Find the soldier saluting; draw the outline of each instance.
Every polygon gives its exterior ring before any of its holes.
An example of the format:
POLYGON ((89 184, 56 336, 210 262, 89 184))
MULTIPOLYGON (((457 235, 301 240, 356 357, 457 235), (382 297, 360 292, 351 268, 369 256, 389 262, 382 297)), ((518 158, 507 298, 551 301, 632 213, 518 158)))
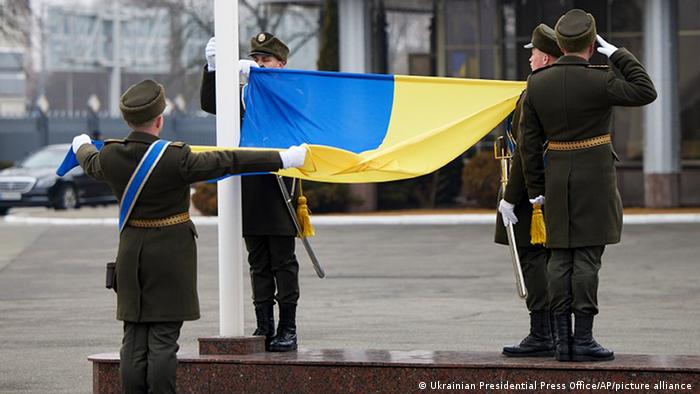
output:
MULTIPOLYGON (((505 226, 513 222, 519 258, 522 265, 524 283, 527 290, 526 305, 530 315, 530 332, 519 344, 504 347, 502 353, 510 357, 553 357, 554 349, 550 326, 549 301, 547 291, 547 251, 542 245, 531 245, 530 227, 533 208, 529 201, 523 175, 520 148, 516 146, 512 159, 512 166, 503 197, 498 206, 500 214, 497 218, 495 242, 508 245, 505 226)), ((531 42, 523 47, 531 50, 530 65, 532 71, 553 64, 562 54, 557 44, 554 30, 545 24, 540 24, 533 30, 531 42)), ((518 138, 519 132, 518 126, 521 113, 521 105, 526 92, 522 93, 513 115, 512 128, 513 138, 518 138)))
POLYGON ((597 298, 598 274, 605 245, 619 243, 622 223, 622 206, 617 186, 615 167, 616 155, 611 144, 610 128, 613 106, 643 106, 657 98, 654 86, 641 63, 625 48, 618 49, 596 35, 596 25, 593 16, 580 9, 574 9, 561 16, 555 27, 557 41, 564 54, 554 65, 537 70, 529 78, 520 122, 522 163, 529 196, 532 203, 544 204, 547 230, 547 246, 552 251, 548 265, 548 288, 556 332, 556 360, 603 361, 614 359, 614 354, 597 343, 592 336, 593 318, 598 312, 597 298), (594 52, 596 37, 600 45, 598 52, 608 56, 612 64, 621 74, 619 79, 610 67, 589 65, 589 60, 594 52), (548 141, 546 156, 543 161, 543 144, 548 141), (575 317, 575 330, 572 337, 572 312, 575 317))
POLYGON ((120 202, 120 209, 131 208, 121 228, 116 265, 118 290, 117 297, 117 319, 124 321, 124 333, 120 355, 120 373, 123 391, 127 393, 175 393, 178 341, 183 321, 200 319, 197 286, 196 230, 188 215, 190 200, 190 184, 242 172, 267 172, 303 165, 306 147, 294 147, 279 152, 231 150, 193 153, 188 145, 180 142, 166 143, 158 138, 164 123, 165 95, 163 87, 155 81, 146 80, 132 86, 121 96, 120 107, 124 120, 133 131, 123 140, 107 140, 102 150, 97 151, 85 133, 74 138, 72 148, 81 166, 90 177, 106 182, 120 202), (139 186, 141 191, 128 203, 132 187, 144 167, 151 172, 139 186), (150 167, 146 164, 154 149, 161 149, 159 158, 150 167))

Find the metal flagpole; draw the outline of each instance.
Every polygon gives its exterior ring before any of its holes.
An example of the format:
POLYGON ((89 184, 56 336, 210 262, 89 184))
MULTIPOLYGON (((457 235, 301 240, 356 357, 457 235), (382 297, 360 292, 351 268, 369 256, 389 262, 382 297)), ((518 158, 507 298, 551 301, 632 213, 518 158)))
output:
MULTIPOLYGON (((218 212, 219 228, 218 235, 220 336, 242 336, 244 324, 243 317, 243 269, 240 177, 230 177, 218 183, 218 212)), ((238 147, 240 138, 239 80, 238 65, 239 54, 238 23, 238 2, 229 0, 215 0, 216 74, 216 100, 218 111, 216 116, 217 138, 217 146, 238 147)))

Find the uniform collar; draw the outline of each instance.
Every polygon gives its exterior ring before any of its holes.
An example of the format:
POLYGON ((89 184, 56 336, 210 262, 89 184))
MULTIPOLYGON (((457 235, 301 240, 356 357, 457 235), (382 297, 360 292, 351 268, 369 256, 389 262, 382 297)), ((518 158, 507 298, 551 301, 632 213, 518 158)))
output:
POLYGON ((590 65, 589 61, 585 59, 578 56, 572 55, 564 55, 559 58, 556 62, 556 64, 564 64, 585 65, 590 65))
POLYGON ((158 140, 160 138, 151 134, 139 131, 132 131, 125 139, 126 141, 135 142, 141 142, 150 144, 158 140))

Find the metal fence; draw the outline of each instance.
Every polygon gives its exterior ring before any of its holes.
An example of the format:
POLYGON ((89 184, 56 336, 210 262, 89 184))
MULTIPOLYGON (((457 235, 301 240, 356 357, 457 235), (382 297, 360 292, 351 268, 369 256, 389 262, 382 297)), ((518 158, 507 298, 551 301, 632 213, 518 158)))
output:
MULTIPOLYGON (((123 138, 130 132, 124 121, 119 118, 100 117, 96 119, 88 114, 82 112, 73 114, 65 113, 51 113, 47 116, 39 114, 30 117, 14 118, 0 118, 0 160, 7 161, 16 161, 24 157, 28 154, 48 144, 70 143, 74 136, 83 133, 91 134, 95 129, 100 131, 102 138, 123 138)), ((169 140, 182 141, 195 145, 216 145, 215 117, 211 116, 179 115, 171 115, 166 117, 162 137, 169 140)))

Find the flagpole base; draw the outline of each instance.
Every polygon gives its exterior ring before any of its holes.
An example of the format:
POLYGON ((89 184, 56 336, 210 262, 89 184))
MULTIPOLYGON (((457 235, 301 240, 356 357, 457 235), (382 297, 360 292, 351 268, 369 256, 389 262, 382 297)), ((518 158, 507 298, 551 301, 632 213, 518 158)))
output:
POLYGON ((265 336, 241 336, 233 337, 211 336, 209 337, 202 337, 198 338, 199 344, 199 355, 242 355, 265 352, 265 336))

